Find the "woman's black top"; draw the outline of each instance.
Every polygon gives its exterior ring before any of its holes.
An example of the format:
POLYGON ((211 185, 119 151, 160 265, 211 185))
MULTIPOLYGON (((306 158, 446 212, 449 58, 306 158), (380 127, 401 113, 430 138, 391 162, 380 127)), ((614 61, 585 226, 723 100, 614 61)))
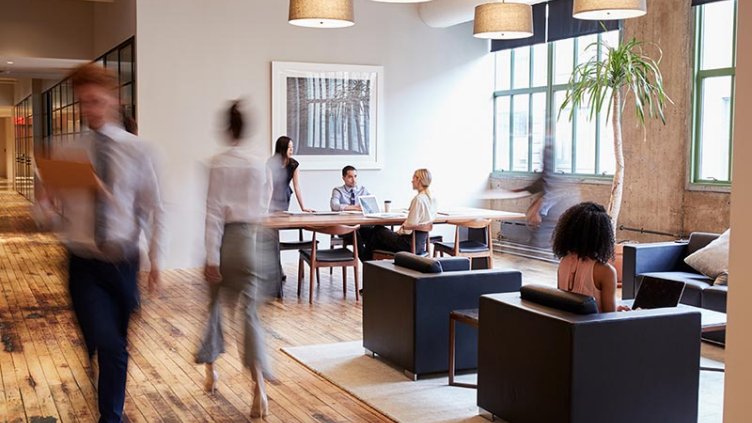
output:
POLYGON ((284 159, 281 155, 275 154, 267 161, 267 165, 272 174, 272 196, 270 206, 270 212, 281 211, 288 211, 291 197, 293 191, 289 184, 293 178, 294 173, 300 163, 292 158, 289 159, 288 164, 284 167, 284 159))

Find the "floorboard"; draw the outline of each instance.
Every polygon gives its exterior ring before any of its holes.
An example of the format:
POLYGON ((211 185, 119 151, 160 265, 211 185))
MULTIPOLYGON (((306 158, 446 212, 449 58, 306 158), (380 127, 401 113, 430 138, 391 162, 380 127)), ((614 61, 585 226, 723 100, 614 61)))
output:
MULTIPOLYGON (((0 332, 3 344, 0 353, 0 420, 7 422, 39 421, 90 422, 97 418, 96 390, 87 356, 71 310, 66 287, 66 253, 51 235, 39 232, 30 217, 29 203, 18 194, 0 191, 0 332)), ((253 389, 250 375, 243 368, 235 342, 242 328, 229 312, 225 312, 227 351, 216 363, 220 376, 218 391, 211 395, 203 390, 203 367, 194 363, 194 352, 204 329, 208 291, 198 268, 164 271, 162 288, 155 294, 143 293, 141 309, 133 316, 129 341, 130 357, 125 415, 129 422, 248 422, 253 389)), ((296 296, 297 260, 293 252, 285 252, 283 263, 288 278, 283 299, 264 304, 258 312, 267 329, 266 340, 276 379, 268 384, 271 415, 266 420, 271 422, 385 422, 389 419, 327 381, 310 372, 280 351, 281 347, 357 340, 361 338, 362 305, 355 301, 353 270, 349 270, 347 298, 342 297, 342 273, 322 271, 320 283, 314 287, 314 305, 308 304, 307 285, 302 298, 296 296)), ((496 255, 494 266, 524 270, 524 283, 553 283, 556 267, 550 264, 509 256, 496 255)))

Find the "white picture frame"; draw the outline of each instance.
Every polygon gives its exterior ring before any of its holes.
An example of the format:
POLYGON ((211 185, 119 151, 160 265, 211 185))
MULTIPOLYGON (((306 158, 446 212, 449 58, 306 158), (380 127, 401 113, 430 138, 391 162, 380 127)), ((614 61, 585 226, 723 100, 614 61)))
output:
POLYGON ((382 169, 384 164, 383 127, 383 66, 288 62, 272 61, 272 154, 277 138, 284 135, 291 137, 295 145, 295 156, 303 170, 338 170, 348 164, 360 169, 382 169))

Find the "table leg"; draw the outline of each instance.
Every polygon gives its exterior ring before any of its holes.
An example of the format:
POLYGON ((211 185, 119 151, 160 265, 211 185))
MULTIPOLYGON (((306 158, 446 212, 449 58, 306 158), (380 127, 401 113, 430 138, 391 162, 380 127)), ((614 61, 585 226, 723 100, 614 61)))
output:
POLYGON ((448 382, 449 386, 454 386, 455 368, 455 320, 450 315, 449 322, 449 357, 448 378, 448 382))

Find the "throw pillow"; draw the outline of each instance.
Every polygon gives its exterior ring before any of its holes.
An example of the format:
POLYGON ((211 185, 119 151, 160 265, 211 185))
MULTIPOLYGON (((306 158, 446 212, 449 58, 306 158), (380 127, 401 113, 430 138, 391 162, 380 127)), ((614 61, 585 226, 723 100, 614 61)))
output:
POLYGON ((714 285, 718 285, 727 286, 728 284, 728 272, 724 272, 719 275, 715 278, 714 285))
POLYGON ((715 280, 720 274, 728 272, 729 248, 730 229, 703 248, 687 256, 684 261, 695 270, 715 280))

